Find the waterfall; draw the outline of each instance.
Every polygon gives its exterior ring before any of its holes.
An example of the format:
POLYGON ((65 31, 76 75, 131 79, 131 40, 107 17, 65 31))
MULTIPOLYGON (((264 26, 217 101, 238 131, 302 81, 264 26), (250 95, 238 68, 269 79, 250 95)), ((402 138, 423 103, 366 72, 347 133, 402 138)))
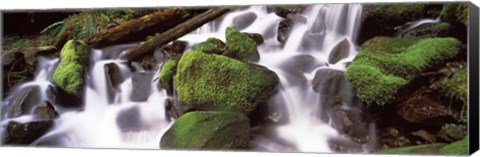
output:
MULTIPOLYGON (((276 73, 280 79, 279 91, 272 97, 268 104, 274 105, 276 114, 287 118, 288 122, 265 129, 276 136, 270 137, 254 135, 251 140, 252 149, 271 151, 318 152, 334 152, 328 142, 332 139, 346 139, 346 137, 333 128, 328 121, 324 121, 314 115, 322 110, 321 98, 313 89, 312 82, 317 70, 326 69, 345 71, 347 63, 351 62, 357 52, 355 43, 359 29, 362 6, 358 4, 327 4, 323 5, 311 5, 301 14, 297 22, 292 23, 289 38, 283 43, 277 40, 279 23, 284 19, 269 11, 266 6, 254 6, 229 13, 178 39, 188 41, 187 50, 197 43, 205 41, 208 37, 215 37, 225 41, 225 28, 231 26, 238 27, 240 31, 261 34, 265 42, 258 46, 260 60, 254 64, 263 65, 276 73), (314 64, 308 70, 292 72, 288 63, 298 57, 306 56, 312 58, 314 64), (334 62, 330 62, 329 58, 335 48, 343 43, 347 43, 347 53, 334 62), (246 22, 239 21, 238 17, 248 18, 253 20, 246 22), (289 144, 277 144, 278 140, 289 144)), ((132 48, 138 44, 127 44, 91 50, 91 64, 87 74, 85 90, 84 110, 62 109, 59 104, 55 105, 61 116, 54 121, 54 127, 47 133, 35 141, 32 145, 50 145, 62 147, 101 148, 158 148, 160 138, 173 122, 165 116, 165 101, 168 97, 165 90, 159 88, 154 80, 159 75, 139 68, 130 69, 126 62, 118 57, 126 50, 132 48), (105 68, 106 64, 112 64, 120 68, 121 82, 113 93, 109 92, 105 68), (139 74, 148 84, 148 89, 141 89, 146 99, 136 100, 131 97, 136 87, 132 84, 139 74)), ((26 83, 22 86, 33 84, 46 93, 54 67, 58 59, 52 60, 39 60, 41 69, 33 82, 26 83)), ((8 121, 27 121, 20 118, 12 119, 3 117, 2 130, 8 121)), ((8 103, 9 99, 5 99, 3 104, 8 103)))

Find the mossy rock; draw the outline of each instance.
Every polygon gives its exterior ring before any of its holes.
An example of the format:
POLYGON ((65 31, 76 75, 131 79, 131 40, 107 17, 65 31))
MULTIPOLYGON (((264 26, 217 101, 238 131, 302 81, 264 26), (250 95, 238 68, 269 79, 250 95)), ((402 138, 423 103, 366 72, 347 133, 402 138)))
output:
POLYGON ((180 58, 181 57, 175 57, 169 59, 162 64, 159 76, 158 77, 159 82, 159 86, 164 89, 167 90, 168 93, 171 94, 173 93, 173 78, 176 73, 176 70, 178 62, 180 58))
POLYGON ((440 149, 440 153, 446 155, 468 155, 469 151, 469 148, 468 137, 467 137, 462 140, 452 143, 440 149))
POLYGON ((250 129, 250 120, 244 115, 239 113, 210 111, 198 111, 196 112, 190 112, 185 114, 178 118, 167 132, 161 137, 160 147, 163 149, 206 149, 229 149, 242 148, 248 145, 250 129))
POLYGON ((255 109, 258 103, 266 101, 273 93, 279 83, 279 78, 275 73, 262 66, 247 63, 224 56, 212 54, 207 54, 195 51, 186 51, 178 62, 177 73, 174 77, 174 82, 179 102, 183 111, 196 110, 234 111, 248 114, 255 109))
POLYGON ((83 42, 84 41, 78 40, 70 40, 65 44, 60 53, 60 62, 54 73, 52 78, 55 85, 67 93, 71 95, 75 96, 79 98, 83 95, 83 87, 85 83, 84 73, 86 70, 86 64, 88 57, 88 45, 83 42))
POLYGON ((383 37, 376 37, 363 44, 360 51, 346 71, 346 77, 352 84, 358 97, 368 104, 375 104, 383 106, 391 101, 394 97, 397 91, 415 78, 417 74, 448 59, 455 57, 460 51, 461 42, 454 38, 438 38, 416 39, 410 39, 383 37))
POLYGON ((388 149, 376 151, 376 153, 381 154, 428 154, 432 155, 435 154, 439 154, 439 150, 443 147, 447 145, 442 143, 438 143, 436 144, 428 144, 412 146, 407 147, 395 148, 388 149))
POLYGON ((192 50, 198 51, 200 52, 218 54, 222 54, 225 47, 225 43, 219 39, 215 38, 208 38, 206 41, 201 43, 194 46, 192 50))
POLYGON ((442 6, 441 4, 435 4, 413 3, 407 4, 391 3, 389 4, 368 4, 363 7, 361 23, 358 42, 360 44, 376 36, 394 36, 397 32, 396 27, 401 26, 407 23, 412 22, 424 18, 435 18, 440 14, 442 6))
POLYGON ((225 55, 230 57, 244 61, 258 61, 260 58, 259 54, 256 47, 257 47, 255 40, 254 40, 247 35, 243 33, 240 32, 234 28, 230 27, 226 27, 226 45, 229 51, 225 53, 225 55))

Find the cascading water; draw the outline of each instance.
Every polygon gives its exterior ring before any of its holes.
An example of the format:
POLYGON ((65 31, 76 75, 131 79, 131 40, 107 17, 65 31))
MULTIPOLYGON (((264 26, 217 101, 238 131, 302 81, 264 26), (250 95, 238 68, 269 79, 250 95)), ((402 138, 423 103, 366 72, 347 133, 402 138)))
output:
MULTIPOLYGON (((355 44, 362 7, 358 4, 329 4, 327 5, 313 5, 307 8, 301 15, 300 19, 292 24, 290 34, 284 44, 277 40, 277 29, 282 18, 273 13, 269 13, 266 6, 254 6, 229 13, 224 16, 205 25, 180 39, 189 42, 187 49, 211 37, 216 37, 223 40, 225 28, 230 26, 237 27, 241 32, 257 33, 262 35, 265 42, 258 46, 261 60, 256 63, 264 66, 275 72, 280 79, 279 91, 274 95, 269 103, 274 106, 274 120, 280 116, 289 120, 283 124, 273 126, 269 133, 274 133, 273 137, 254 135, 250 142, 253 149, 272 151, 333 152, 329 143, 330 139, 342 139, 346 138, 327 122, 313 115, 322 111, 321 97, 314 91, 311 83, 314 79, 316 71, 320 69, 332 69, 344 72, 347 63, 351 61, 356 53, 355 44), (313 60, 314 65, 306 69, 296 69, 287 65, 298 56, 306 56, 313 60), (329 60, 332 50, 344 40, 347 44, 347 53, 332 64, 329 60), (254 20, 241 21, 247 17, 254 20), (276 144, 282 140, 286 145, 276 144)), ((85 87, 84 110, 80 111, 64 109, 54 105, 61 116, 54 121, 54 127, 46 134, 34 142, 33 145, 50 145, 66 147, 112 148, 158 148, 160 138, 173 122, 165 116, 165 101, 168 97, 165 90, 158 88, 155 79, 157 74, 142 69, 138 67, 132 70, 119 56, 137 44, 129 44, 91 51, 91 63, 85 87), (120 68, 121 82, 117 89, 110 93, 106 76, 105 66, 112 63, 120 68), (138 100, 131 96, 136 90, 137 86, 148 87, 142 91, 145 98, 138 100), (146 85, 134 85, 140 75, 146 85)), ((35 84, 41 84, 41 90, 46 92, 53 69, 49 68, 36 74, 35 84)), ((50 66, 58 61, 57 59, 48 61, 40 60, 40 64, 46 63, 50 66)), ((3 116, 2 129, 9 121, 18 119, 9 119, 3 116)), ((153 69, 159 69, 159 65, 153 69)))

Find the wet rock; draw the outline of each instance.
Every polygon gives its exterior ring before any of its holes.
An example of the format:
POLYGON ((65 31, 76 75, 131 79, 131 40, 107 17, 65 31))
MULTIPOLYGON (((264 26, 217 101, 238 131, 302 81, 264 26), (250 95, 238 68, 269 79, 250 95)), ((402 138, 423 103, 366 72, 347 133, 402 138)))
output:
POLYGON ((347 38, 345 38, 336 45, 331 51, 329 56, 328 61, 330 64, 334 64, 341 60, 341 59, 346 58, 349 56, 350 48, 350 44, 347 38))
POLYGON ((35 141, 37 139, 44 135, 53 125, 53 121, 49 120, 47 121, 30 122, 24 123, 20 123, 12 121, 8 123, 7 128, 6 126, 5 144, 12 145, 28 145, 35 141))
POLYGON ((7 117, 10 118, 14 118, 26 114, 39 102, 40 102, 40 92, 38 87, 27 87, 20 89, 12 94, 14 96, 10 98, 9 97, 9 101, 7 109, 7 117))
POLYGON ((239 30, 241 30, 246 28, 252 24, 257 18, 257 16, 256 14, 252 12, 247 12, 249 13, 245 13, 241 15, 239 15, 237 16, 232 19, 232 24, 231 26, 239 30))
POLYGON ((287 59, 286 61, 281 63, 280 67, 281 69, 286 71, 293 72, 310 73, 318 67, 325 66, 326 64, 321 62, 317 60, 312 56, 308 54, 300 54, 287 59))
POLYGON ((288 14, 287 17, 288 20, 289 18, 292 22, 297 23, 303 24, 307 23, 307 18, 299 14, 288 14))
POLYGON ((303 12, 307 7, 304 5, 285 5, 281 6, 279 5, 277 6, 268 6, 267 9, 268 12, 273 12, 280 17, 287 18, 288 14, 292 14, 299 13, 303 12))
POLYGON ((277 40, 282 43, 284 43, 288 38, 291 31, 293 21, 289 19, 283 19, 279 24, 277 32, 277 40))
POLYGON ((346 107, 336 106, 330 111, 329 115, 331 119, 332 124, 331 122, 332 127, 340 131, 341 132, 353 137, 359 137, 368 136, 369 132, 369 124, 364 117, 365 114, 360 110, 358 109, 350 109, 346 107))
POLYGON ((172 119, 176 119, 181 116, 182 110, 178 107, 180 106, 176 105, 175 99, 169 98, 168 97, 165 101, 165 116, 169 122, 172 119))
POLYGON ((48 87, 49 91, 47 93, 53 97, 55 99, 49 99, 55 101, 51 101, 63 107, 70 108, 74 108, 83 107, 82 99, 80 99, 80 98, 70 94, 62 89, 57 87, 48 87))
POLYGON ((263 44, 264 40, 262 35, 257 33, 243 33, 255 41, 256 45, 260 45, 263 44))
POLYGON ((353 92, 353 88, 349 82, 345 80, 344 72, 342 71, 331 69, 320 69, 316 71, 314 79, 312 80, 313 90, 318 93, 324 95, 331 95, 335 96, 343 94, 351 95, 355 95, 353 92))
POLYGON ((131 94, 130 97, 131 101, 146 101, 149 96, 150 96, 150 92, 151 88, 152 80, 154 73, 152 72, 136 72, 132 74, 132 85, 133 89, 131 94))
POLYGON ((51 103, 47 101, 43 101, 35 107, 33 115, 42 119, 45 119, 50 120, 54 119, 60 115, 55 111, 55 109, 51 103))
POLYGON ((405 101, 401 104, 400 105, 396 112, 399 115, 404 119, 410 122, 417 123, 421 123, 425 124, 434 125, 432 121, 428 121, 434 118, 441 117, 443 117, 451 115, 451 113, 445 107, 441 105, 441 103, 430 98, 424 96, 422 97, 414 97, 409 99, 405 101))
POLYGON ((229 112, 203 111, 198 111, 196 112, 190 112, 183 115, 176 120, 170 129, 168 129, 161 139, 160 146, 163 149, 218 149, 222 150, 243 148, 247 146, 249 140, 250 128, 250 121, 244 114, 229 112))
POLYGON ((140 110, 137 105, 133 107, 129 108, 119 112, 119 113, 116 119, 117 126, 119 127, 122 132, 135 131, 140 129, 141 130, 144 126, 142 123, 141 119, 141 115, 140 110))
POLYGON ((109 63, 104 65, 105 76, 106 76, 107 89, 109 97, 109 102, 112 103, 116 92, 118 89, 118 87, 123 81, 121 74, 120 68, 114 63, 109 63))

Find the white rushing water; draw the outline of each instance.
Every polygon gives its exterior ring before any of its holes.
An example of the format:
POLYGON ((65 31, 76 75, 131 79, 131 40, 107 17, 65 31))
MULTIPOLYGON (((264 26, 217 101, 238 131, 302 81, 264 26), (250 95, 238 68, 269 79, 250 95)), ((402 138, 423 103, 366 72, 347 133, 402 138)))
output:
MULTIPOLYGON (((272 102, 277 102, 279 106, 286 106, 287 123, 273 127, 274 139, 265 140, 265 137, 255 136, 252 140, 253 145, 268 151, 329 152, 333 151, 329 146, 328 140, 334 138, 345 138, 327 123, 314 116, 312 112, 320 110, 320 96, 314 92, 311 83, 317 69, 327 68, 344 71, 346 63, 350 62, 356 54, 355 43, 360 22, 362 6, 358 4, 329 4, 327 5, 313 5, 307 8, 301 15, 306 21, 293 23, 290 35, 285 43, 277 42, 277 29, 282 18, 273 13, 268 13, 266 6, 254 6, 229 13, 220 18, 205 25, 180 39, 189 42, 188 48, 213 36, 225 41, 224 31, 226 27, 240 25, 238 18, 249 14, 255 17, 253 21, 243 25, 240 31, 261 34, 264 38, 264 43, 258 47, 261 59, 256 63, 267 67, 278 74, 280 79, 279 92, 272 97, 272 102), (289 78, 284 69, 286 62, 296 56, 306 54, 311 56, 317 61, 325 64, 307 72, 299 71, 296 76, 302 78, 300 83, 307 82, 308 86, 295 86, 298 80, 289 78), (330 53, 335 46, 343 40, 347 40, 349 45, 349 54, 334 64, 327 64, 330 53), (291 145, 289 149, 285 149, 272 142, 281 140, 291 145)), ((88 71, 87 82, 85 86, 85 96, 84 111, 63 109, 56 107, 61 116, 54 121, 54 128, 42 137, 35 141, 33 145, 54 145, 64 147, 102 148, 148 148, 157 149, 162 135, 172 123, 165 115, 165 101, 168 97, 165 90, 158 88, 154 80, 157 74, 152 75, 147 98, 143 101, 133 101, 130 96, 133 91, 132 77, 134 73, 142 72, 142 68, 129 69, 127 64, 115 55, 101 55, 107 51, 115 51, 116 55, 137 44, 117 46, 91 52, 91 67, 88 71), (110 96, 108 92, 104 66, 109 63, 113 63, 118 66, 121 72, 122 81, 113 95, 113 101, 109 101, 110 96)), ((38 72, 34 81, 26 84, 41 84, 41 90, 46 92, 50 79, 47 74, 52 74, 52 69, 38 72)), ((58 60, 40 61, 41 62, 56 63, 58 60)))

